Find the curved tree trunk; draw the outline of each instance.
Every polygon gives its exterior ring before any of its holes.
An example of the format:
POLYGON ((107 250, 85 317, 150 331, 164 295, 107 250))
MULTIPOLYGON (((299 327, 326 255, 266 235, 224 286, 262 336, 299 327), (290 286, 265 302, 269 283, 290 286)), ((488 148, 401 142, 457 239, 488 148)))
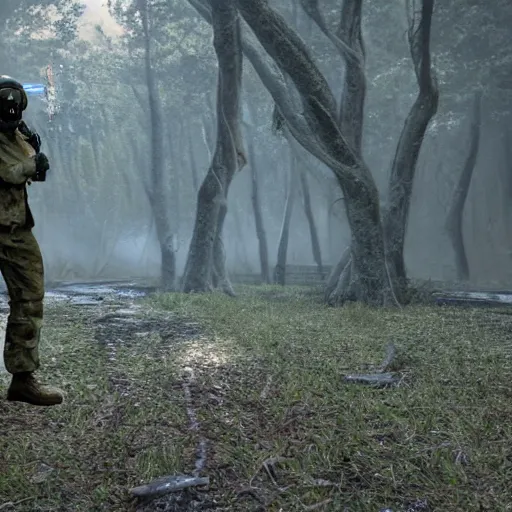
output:
MULTIPOLYGON (((364 118, 364 108, 366 96, 365 56, 365 50, 361 27, 362 15, 362 0, 345 0, 342 4, 339 23, 335 33, 330 30, 320 10, 317 0, 300 0, 305 11, 334 45, 345 63, 344 81, 338 116, 338 123, 340 131, 359 161, 363 163, 362 146, 362 141, 364 118)), ((357 265, 353 264, 351 252, 345 251, 329 276, 329 292, 325 294, 326 300, 331 305, 340 304, 348 300, 356 300, 361 297, 355 288, 362 284, 357 274, 362 272, 357 265)), ((392 286, 384 269, 379 279, 391 291, 392 286)), ((352 244, 358 244, 358 236, 352 225, 352 244)), ((381 233, 380 218, 377 218, 378 226, 369 229, 376 233, 381 233)), ((347 208, 351 205, 345 204, 347 208)))
POLYGON ((145 67, 148 92, 151 138, 151 188, 150 193, 157 234, 161 251, 161 286, 163 290, 168 291, 175 289, 176 273, 175 248, 175 235, 172 229, 172 224, 170 219, 168 202, 170 198, 165 170, 164 143, 164 134, 161 103, 156 79, 151 60, 151 37, 149 25, 149 10, 147 0, 140 0, 139 5, 143 28, 145 52, 145 67))
POLYGON ((258 173, 255 161, 254 151, 253 146, 249 148, 250 153, 249 155, 251 171, 251 182, 252 186, 251 193, 251 199, 254 213, 256 233, 258 238, 259 250, 260 267, 262 283, 266 283, 267 284, 271 282, 270 275, 270 271, 268 255, 268 246, 266 232, 263 219, 263 215, 261 209, 261 202, 259 190, 258 173))
MULTIPOLYGON (((332 169, 344 193, 347 216, 352 232, 353 276, 352 281, 357 299, 372 304, 386 304, 393 300, 385 262, 384 241, 381 222, 378 190, 368 168, 351 146, 340 130, 337 121, 336 103, 325 79, 316 66, 302 40, 264 0, 236 0, 241 13, 267 51, 283 72, 291 78, 302 100, 303 116, 290 104, 293 100, 288 93, 284 98, 285 89, 281 91, 280 84, 272 83, 269 89, 292 134, 306 149, 319 158, 332 169)), ((253 63, 258 70, 265 73, 265 81, 270 81, 267 69, 263 69, 260 56, 249 46, 245 49, 254 59, 253 63)))
POLYGON ((339 280, 342 273, 344 269, 348 266, 351 261, 351 255, 350 248, 347 248, 338 262, 332 269, 327 279, 326 286, 324 292, 324 297, 326 302, 329 303, 338 285, 339 280))
MULTIPOLYGON (((354 281, 357 286, 357 299, 372 304, 386 304, 392 301, 393 297, 384 258, 384 242, 380 214, 378 190, 368 168, 351 148, 339 129, 336 102, 325 79, 312 59, 302 40, 264 0, 235 0, 242 15, 275 63, 257 47, 249 31, 243 31, 243 50, 272 96, 292 135, 308 151, 315 156, 332 170, 344 193, 347 216, 353 233, 354 281), (296 88, 302 101, 298 105, 295 93, 291 95, 285 75, 289 76, 296 88)), ((206 20, 211 20, 211 13, 208 3, 201 0, 188 0, 206 20)))
POLYGON ((221 245, 221 231, 227 209, 227 191, 235 173, 245 165, 245 158, 242 146, 239 123, 240 98, 242 70, 242 57, 240 39, 240 27, 236 9, 229 0, 219 0, 212 5, 212 21, 214 33, 214 45, 219 64, 217 103, 217 142, 211 165, 199 191, 195 226, 186 264, 182 288, 186 292, 199 292, 212 290, 212 274, 214 267, 218 276, 224 275, 223 262, 219 261, 221 245))
POLYGON ((308 182, 306 174, 302 166, 299 173, 304 209, 309 226, 312 248, 313 257, 318 269, 318 273, 323 277, 323 269, 320 244, 313 212, 311 205, 311 200, 308 182))
POLYGON ((430 49, 430 35, 434 0, 423 0, 420 16, 413 13, 409 26, 409 43, 419 89, 418 95, 405 122, 397 147, 391 171, 388 194, 388 205, 384 218, 384 225, 388 266, 396 285, 395 290, 399 300, 403 300, 407 285, 407 276, 404 259, 404 249, 414 178, 421 146, 430 121, 437 111, 439 94, 436 80, 431 68, 430 49))
MULTIPOLYGON (((362 148, 362 141, 364 118, 364 108, 367 89, 365 71, 365 48, 361 30, 362 10, 362 0, 345 0, 342 4, 339 23, 335 33, 330 30, 320 10, 318 0, 301 0, 302 7, 307 14, 333 44, 344 61, 345 65, 344 79, 338 117, 338 122, 341 132, 359 159, 363 161, 362 148)), ((356 297, 349 290, 346 294, 343 287, 337 281, 343 281, 344 285, 357 283, 349 279, 352 268, 350 251, 344 251, 338 263, 331 271, 325 293, 325 300, 331 305, 342 303, 349 297, 356 297)))
POLYGON ((286 268, 290 226, 297 189, 297 175, 298 173, 296 156, 291 148, 290 150, 290 156, 289 179, 282 224, 279 242, 278 246, 277 261, 274 271, 274 283, 284 286, 286 281, 286 268))
MULTIPOLYGON (((327 217, 328 247, 329 255, 330 260, 333 256, 333 243, 332 236, 335 231, 335 219, 340 220, 335 213, 335 208, 342 199, 338 197, 339 195, 339 188, 328 183, 328 189, 326 199, 328 202, 328 208, 326 209, 327 217)), ((335 267, 332 268, 331 274, 334 269, 335 267)))
POLYGON ((170 198, 172 202, 172 208, 169 209, 172 216, 173 224, 173 231, 175 239, 175 255, 179 250, 180 230, 182 227, 182 196, 181 192, 182 188, 181 177, 185 175, 187 167, 186 164, 186 154, 183 150, 186 146, 185 137, 182 120, 178 114, 172 117, 177 120, 177 124, 167 124, 165 130, 165 136, 168 142, 169 153, 168 154, 169 170, 171 186, 170 198), (173 169, 179 169, 180 171, 173 172, 173 169))
POLYGON ((238 243, 236 251, 238 259, 249 273, 252 269, 249 258, 249 254, 247 244, 245 243, 244 232, 244 228, 241 221, 241 213, 243 209, 240 205, 240 199, 238 196, 235 200, 235 212, 233 212, 233 223, 234 225, 238 243))
POLYGON ((470 131, 470 141, 469 152, 467 157, 458 183, 454 191, 452 202, 447 218, 446 227, 454 251, 457 276, 458 280, 465 281, 469 280, 470 274, 469 266, 465 249, 463 233, 463 217, 464 209, 478 155, 480 139, 481 113, 481 93, 476 93, 473 108, 473 116, 470 131))
POLYGON ((218 219, 213 250, 213 261, 212 272, 213 282, 214 286, 220 288, 225 293, 233 297, 236 295, 228 275, 225 264, 226 260, 226 256, 222 236, 224 224, 227 212, 227 197, 225 197, 219 208, 218 219))
POLYGON ((254 214, 256 234, 258 239, 260 267, 261 271, 261 277, 262 283, 271 283, 270 270, 268 255, 268 248, 267 237, 262 214, 259 181, 258 165, 256 159, 256 154, 254 144, 255 135, 253 128, 256 118, 254 109, 249 104, 248 108, 250 116, 250 125, 245 123, 247 138, 249 163, 251 174, 251 200, 254 214))
MULTIPOLYGON (((241 14, 268 55, 261 51, 249 31, 244 31, 242 40, 244 52, 273 98, 292 135, 303 147, 332 170, 342 190, 346 212, 352 235, 351 249, 352 259, 349 279, 345 274, 339 277, 346 285, 343 292, 336 297, 336 302, 343 302, 348 296, 370 304, 380 305, 396 303, 392 280, 388 272, 378 190, 369 170, 356 148, 350 141, 350 133, 346 134, 339 128, 343 120, 326 80, 311 57, 303 41, 269 5, 268 0, 234 0, 241 14), (287 76, 293 84, 296 91, 290 91, 287 76)), ((339 37, 343 30, 333 35, 322 18, 317 17, 317 24, 344 54, 344 58, 353 68, 358 61, 361 74, 361 55, 339 37)), ((356 28, 350 33, 360 45, 360 31, 357 10, 362 0, 346 0, 345 5, 350 2, 353 19, 348 25, 356 28)), ((208 3, 203 0, 188 0, 207 20, 210 16, 208 3)), ((318 13, 318 0, 304 0, 302 4, 314 14, 318 13)), ((354 86, 349 89, 355 94, 362 91, 354 86)), ((415 31, 421 42, 422 30, 415 31)))

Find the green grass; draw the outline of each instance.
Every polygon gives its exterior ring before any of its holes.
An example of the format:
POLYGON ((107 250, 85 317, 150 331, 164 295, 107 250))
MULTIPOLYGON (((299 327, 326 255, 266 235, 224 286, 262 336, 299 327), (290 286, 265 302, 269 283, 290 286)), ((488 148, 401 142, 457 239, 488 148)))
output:
MULTIPOLYGON (((157 354, 159 340, 145 337, 143 346, 117 349, 117 361, 113 365, 108 359, 108 354, 93 337, 93 328, 86 315, 86 310, 60 306, 47 308, 41 351, 44 364, 42 375, 65 391, 67 400, 63 406, 45 409, 35 408, 22 404, 0 403, 0 503, 26 501, 6 510, 41 511, 58 511, 129 510, 127 489, 160 474, 171 473, 182 466, 189 435, 186 430, 186 415, 175 393, 162 388, 162 379, 156 379, 159 370, 171 380, 172 365, 157 354), (54 469, 42 483, 34 484, 31 479, 38 477, 41 463, 54 469)), ((2 380, 7 385, 7 376, 2 380)))
POLYGON ((511 330, 512 316, 484 310, 413 306, 399 310, 377 310, 353 304, 337 310, 323 306, 317 296, 301 288, 244 287, 236 300, 222 295, 157 295, 143 302, 144 318, 159 325, 161 336, 142 336, 137 342, 118 346, 115 363, 94 339, 94 329, 84 310, 49 307, 42 350, 46 375, 65 388, 69 398, 63 407, 43 410, 0 402, 0 503, 28 499, 14 509, 23 511, 62 510, 130 510, 126 490, 155 477, 193 470, 198 435, 189 431, 182 385, 184 368, 192 368, 197 380, 192 388, 193 404, 201 426, 199 433, 209 439, 206 472, 212 482, 207 494, 223 511, 263 511, 340 510, 375 512, 386 506, 398 512, 415 503, 418 511, 511 511, 512 451, 511 330), (368 365, 379 365, 387 342, 397 345, 399 369, 403 379, 398 388, 378 389, 343 382, 344 374, 367 372, 368 365), (198 322, 203 335, 173 340, 173 334, 183 331, 184 322, 198 322), (41 462, 55 469, 41 483, 30 483, 41 462), (418 508, 423 500, 429 508, 418 508))

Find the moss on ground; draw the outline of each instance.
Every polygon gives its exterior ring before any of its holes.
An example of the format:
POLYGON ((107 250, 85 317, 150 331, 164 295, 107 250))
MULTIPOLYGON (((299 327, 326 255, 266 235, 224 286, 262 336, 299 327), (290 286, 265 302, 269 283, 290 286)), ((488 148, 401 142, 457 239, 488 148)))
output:
POLYGON ((0 503, 20 502, 9 511, 120 511, 134 508, 127 498, 128 488, 162 475, 193 471, 198 436, 208 439, 208 457, 205 472, 212 480, 209 490, 192 495, 196 505, 161 500, 149 510, 197 510, 209 508, 233 512, 257 510, 282 511, 318 510, 375 512, 387 506, 395 511, 511 511, 510 486, 512 479, 511 316, 504 311, 413 306, 399 310, 377 310, 354 304, 337 310, 323 306, 317 295, 301 288, 244 287, 236 300, 222 295, 159 295, 143 301, 140 315, 146 332, 122 344, 112 329, 109 334, 116 354, 97 337, 97 327, 86 310, 61 306, 48 307, 42 350, 47 377, 63 386, 68 395, 65 406, 44 410, 0 402, 0 503), (397 388, 377 389, 343 382, 344 374, 364 371, 381 362, 388 342, 396 344, 401 383, 397 388), (191 368, 197 378, 192 390, 192 403, 200 424, 200 432, 189 432, 182 382, 184 368, 191 368))

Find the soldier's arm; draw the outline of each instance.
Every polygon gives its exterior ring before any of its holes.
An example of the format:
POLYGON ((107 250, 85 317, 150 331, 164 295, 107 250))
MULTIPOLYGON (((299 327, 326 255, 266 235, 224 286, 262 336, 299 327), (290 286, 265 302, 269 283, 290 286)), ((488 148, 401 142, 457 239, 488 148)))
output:
POLYGON ((16 185, 22 184, 35 175, 36 171, 36 162, 34 157, 29 157, 18 163, 13 165, 9 165, 0 160, 0 179, 8 183, 16 185))

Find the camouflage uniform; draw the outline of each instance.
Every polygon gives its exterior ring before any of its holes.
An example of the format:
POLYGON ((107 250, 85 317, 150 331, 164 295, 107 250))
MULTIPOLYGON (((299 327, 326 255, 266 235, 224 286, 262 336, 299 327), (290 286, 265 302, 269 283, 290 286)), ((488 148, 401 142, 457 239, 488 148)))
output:
POLYGON ((4 352, 4 361, 7 371, 13 374, 34 371, 39 367, 38 348, 43 311, 44 285, 44 274, 42 258, 38 243, 32 233, 34 222, 28 203, 26 186, 27 180, 35 171, 35 151, 20 132, 17 130, 10 136, 0 132, 0 270, 8 288, 10 300, 10 313, 7 325, 4 352))

